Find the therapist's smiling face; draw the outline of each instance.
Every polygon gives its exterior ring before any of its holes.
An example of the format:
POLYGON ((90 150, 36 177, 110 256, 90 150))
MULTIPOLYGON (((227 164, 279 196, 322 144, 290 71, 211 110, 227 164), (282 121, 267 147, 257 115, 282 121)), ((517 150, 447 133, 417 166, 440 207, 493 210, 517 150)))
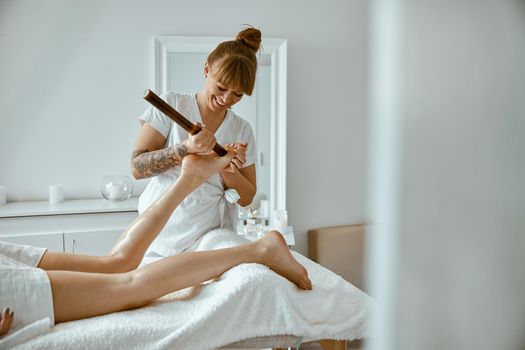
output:
POLYGON ((226 110, 234 105, 241 100, 243 96, 243 92, 237 89, 227 86, 216 80, 212 74, 208 71, 205 71, 206 77, 204 88, 204 93, 206 98, 207 104, 210 109, 215 112, 221 112, 226 110))

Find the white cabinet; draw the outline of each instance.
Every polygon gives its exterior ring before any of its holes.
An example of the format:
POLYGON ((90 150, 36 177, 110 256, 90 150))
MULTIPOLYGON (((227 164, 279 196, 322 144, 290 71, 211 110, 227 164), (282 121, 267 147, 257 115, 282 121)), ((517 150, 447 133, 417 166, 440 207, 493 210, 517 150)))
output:
POLYGON ((34 234, 12 235, 0 235, 0 240, 12 243, 18 244, 29 245, 47 248, 49 251, 60 252, 64 252, 64 241, 62 233, 48 233, 44 234, 34 234))
POLYGON ((94 255, 106 255, 114 244, 119 236, 138 215, 136 197, 123 202, 111 202, 99 199, 66 201, 57 205, 50 205, 46 202, 21 202, 9 203, 0 207, 0 240, 16 243, 45 247, 52 251, 76 253, 94 255))
POLYGON ((102 256, 107 254, 111 249, 124 229, 105 230, 85 231, 68 233, 64 233, 64 244, 65 252, 102 256))

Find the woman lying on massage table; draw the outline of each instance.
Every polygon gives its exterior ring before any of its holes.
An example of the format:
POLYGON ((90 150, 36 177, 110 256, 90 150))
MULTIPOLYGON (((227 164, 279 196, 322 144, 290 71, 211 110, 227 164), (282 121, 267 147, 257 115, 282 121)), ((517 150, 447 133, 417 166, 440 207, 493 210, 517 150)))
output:
POLYGON ((13 321, 13 311, 17 313, 14 330, 47 317, 56 323, 80 319, 144 306, 164 295, 216 278, 231 268, 242 263, 258 263, 267 265, 270 269, 292 281, 301 289, 307 290, 312 288, 307 272, 292 256, 282 236, 276 231, 270 232, 257 241, 237 247, 199 252, 188 252, 163 259, 137 269, 147 249, 181 201, 208 178, 229 165, 236 153, 230 150, 226 156, 206 155, 187 155, 182 162, 181 175, 168 191, 132 222, 122 234, 108 255, 101 257, 50 252, 43 249, 0 242, 0 308, 11 308, 2 312, 0 322, 0 337, 7 334, 13 321), (18 310, 31 310, 31 312, 22 312, 18 310), (20 295, 24 290, 27 295, 20 295))

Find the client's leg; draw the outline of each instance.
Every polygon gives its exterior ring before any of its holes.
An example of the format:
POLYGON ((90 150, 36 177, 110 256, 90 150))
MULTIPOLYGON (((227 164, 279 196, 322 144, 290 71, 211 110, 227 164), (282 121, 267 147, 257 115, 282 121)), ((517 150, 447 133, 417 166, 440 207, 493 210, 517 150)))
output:
POLYGON ((39 267, 45 270, 62 270, 88 272, 113 273, 131 271, 139 265, 147 249, 162 229, 175 209, 183 199, 211 176, 228 165, 235 154, 231 151, 226 155, 220 158, 215 155, 199 156, 191 155, 184 158, 181 167, 181 174, 173 186, 144 212, 132 222, 119 238, 109 255, 101 257, 66 253, 46 252, 40 262, 39 267))
POLYGON ((272 231, 259 240, 255 242, 236 247, 202 252, 188 252, 161 260, 127 273, 111 274, 104 274, 62 271, 47 271, 51 282, 54 308, 56 322, 60 322, 90 317, 144 306, 156 299, 168 293, 198 284, 219 276, 229 269, 241 263, 261 263, 297 284, 301 289, 311 289, 311 284, 306 271, 292 256, 282 236, 277 231, 272 231))

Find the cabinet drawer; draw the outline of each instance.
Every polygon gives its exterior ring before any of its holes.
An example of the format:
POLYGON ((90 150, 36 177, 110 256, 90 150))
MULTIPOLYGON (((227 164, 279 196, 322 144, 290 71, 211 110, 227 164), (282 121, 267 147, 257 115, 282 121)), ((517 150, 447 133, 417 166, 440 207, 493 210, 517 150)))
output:
POLYGON ((47 233, 45 234, 33 234, 11 235, 0 235, 0 240, 3 241, 17 244, 21 244, 34 246, 47 248, 49 251, 60 252, 64 252, 64 242, 62 233, 47 233))

